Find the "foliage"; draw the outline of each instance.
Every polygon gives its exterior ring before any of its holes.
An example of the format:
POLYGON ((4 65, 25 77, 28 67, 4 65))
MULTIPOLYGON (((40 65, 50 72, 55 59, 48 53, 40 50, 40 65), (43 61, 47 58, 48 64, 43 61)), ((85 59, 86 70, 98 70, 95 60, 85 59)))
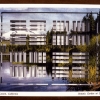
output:
POLYGON ((84 45, 77 45, 76 48, 81 52, 87 52, 87 45, 86 44, 84 45))
MULTIPOLYGON (((87 15, 83 17, 82 21, 84 22, 88 22, 86 21, 90 22, 90 27, 89 25, 91 34, 94 32, 95 32, 96 29, 95 24, 96 20, 95 20, 93 15, 92 12, 88 15, 87 13, 87 15)), ((85 28, 87 27, 86 25, 85 28)))
POLYGON ((72 69, 70 69, 69 72, 69 80, 73 79, 72 78, 72 69))
POLYGON ((65 66, 67 64, 63 63, 58 63, 58 66, 61 67, 65 66))
POLYGON ((92 67, 90 64, 88 67, 89 74, 88 77, 89 75, 88 80, 91 81, 96 81, 96 66, 92 67))

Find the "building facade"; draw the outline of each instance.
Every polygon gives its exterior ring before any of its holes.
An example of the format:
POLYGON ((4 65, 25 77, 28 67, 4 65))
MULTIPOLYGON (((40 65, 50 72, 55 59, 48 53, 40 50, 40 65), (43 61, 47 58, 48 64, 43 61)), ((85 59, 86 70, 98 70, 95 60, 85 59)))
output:
POLYGON ((10 30, 13 31, 20 31, 18 30, 22 31, 25 31, 26 29, 26 20, 10 20, 10 30))
POLYGON ((37 65, 27 67, 26 65, 18 65, 14 66, 16 65, 11 65, 10 68, 10 74, 12 77, 19 78, 25 78, 38 77, 46 77, 47 76, 46 67, 44 66, 35 66, 37 65), (28 68, 28 69, 27 70, 27 68, 28 68))
POLYGON ((46 31, 46 20, 30 20, 30 30, 35 31, 46 31))
POLYGON ((65 21, 61 20, 63 21, 57 20, 53 20, 53 31, 63 32, 65 30, 67 32, 69 32, 69 21, 65 21))

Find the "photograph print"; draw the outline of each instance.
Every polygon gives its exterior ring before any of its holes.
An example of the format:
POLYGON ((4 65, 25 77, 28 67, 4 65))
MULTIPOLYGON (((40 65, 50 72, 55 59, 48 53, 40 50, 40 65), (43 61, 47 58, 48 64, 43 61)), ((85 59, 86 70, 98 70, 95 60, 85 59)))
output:
POLYGON ((0 45, 0 91, 34 92, 60 92, 93 91, 100 91, 100 8, 89 8, 81 7, 79 8, 63 6, 59 7, 50 7, 52 6, 44 7, 36 7, 32 6, 26 7, 20 6, 12 7, 0 7, 0 45))

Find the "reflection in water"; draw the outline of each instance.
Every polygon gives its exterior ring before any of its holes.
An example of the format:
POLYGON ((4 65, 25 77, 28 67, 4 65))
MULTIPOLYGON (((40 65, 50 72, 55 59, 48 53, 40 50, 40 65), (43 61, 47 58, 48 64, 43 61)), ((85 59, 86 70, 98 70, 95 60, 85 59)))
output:
POLYGON ((65 77, 69 77, 69 67, 52 67, 52 77, 60 77, 64 78, 65 77))
MULTIPOLYGON (((55 52, 51 53, 53 54, 52 60, 53 58, 52 62, 47 63, 46 60, 47 60, 46 55, 47 55, 46 52, 28 52, 30 53, 22 52, 11 52, 8 54, 10 58, 10 62, 13 63, 11 62, 18 63, 25 63, 34 64, 38 65, 36 67, 35 65, 30 67, 30 65, 11 65, 10 69, 10 73, 12 77, 28 77, 26 78, 33 77, 44 77, 48 75, 51 75, 52 79, 56 78, 55 77, 65 78, 69 78, 71 76, 73 78, 87 78, 88 76, 88 71, 86 71, 88 67, 87 67, 88 65, 89 53, 77 52, 73 52, 72 55, 72 66, 65 65, 68 67, 59 67, 57 66, 61 63, 68 63, 69 61, 69 56, 70 58, 68 51, 67 53, 65 52, 55 52), (42 67, 45 68, 45 72, 43 69, 41 69, 42 67), (73 72, 69 73, 70 69, 73 72), (63 61, 67 61, 68 59, 68 62, 65 62, 63 61), (46 74, 43 74, 44 73, 46 74), (72 75, 69 75, 70 74, 72 75)), ((1 57, 2 59, 2 56, 1 57)), ((70 59, 71 61, 71 58, 70 59)), ((97 71, 97 68, 96 69, 97 71)), ((97 76, 98 78, 98 75, 97 76)))
MULTIPOLYGON (((46 66, 40 66, 32 65, 34 66, 19 65, 13 65, 11 66, 10 67, 10 73, 11 77, 44 77, 48 76, 47 73, 49 69, 48 70, 46 66)), ((55 76, 57 78, 63 78, 61 79, 66 78, 70 77, 69 76, 69 67, 52 67, 52 71, 51 74, 52 72, 51 76, 54 80, 55 76)), ((72 77, 75 78, 85 78, 85 74, 84 67, 73 67, 72 70, 73 68, 72 73, 72 77)))
POLYGON ((10 69, 5 69, 4 73, 8 74, 9 76, 10 72, 10 69))
POLYGON ((39 66, 41 67, 37 66, 27 66, 29 67, 21 65, 15 65, 17 66, 13 65, 11 66, 10 67, 10 75, 13 77, 46 77, 47 76, 46 71, 46 67, 44 66, 39 66))
MULTIPOLYGON (((63 80, 70 77, 71 76, 69 76, 70 74, 69 67, 56 67, 58 66, 54 67, 42 66, 33 65, 29 66, 31 65, 27 65, 15 64, 17 65, 13 64, 15 65, 10 65, 9 69, 6 69, 5 71, 6 75, 7 73, 10 74, 11 77, 22 78, 38 77, 49 77, 49 75, 52 79, 56 78, 60 79, 58 78, 62 78, 62 80, 63 80)), ((72 75, 71 77, 74 78, 85 78, 85 67, 72 67, 72 75)))
POLYGON ((49 67, 53 69, 51 69, 50 70, 48 66, 38 66, 34 65, 30 66, 18 64, 14 65, 10 64, 12 63, 6 62, 4 64, 3 62, 2 69, 2 83, 6 83, 17 84, 21 83, 30 84, 49 84, 46 86, 40 86, 42 85, 38 86, 34 85, 35 86, 30 85, 32 86, 20 85, 22 86, 16 85, 11 86, 7 85, 3 86, 1 84, 0 89, 1 90, 6 90, 4 91, 8 90, 12 91, 14 90, 19 91, 23 90, 22 91, 28 90, 26 91, 72 91, 70 90, 74 91, 75 89, 75 91, 79 90, 83 90, 86 89, 81 86, 76 87, 78 86, 61 85, 63 86, 57 85, 51 85, 54 84, 69 84, 68 77, 69 77, 68 73, 69 75, 69 67, 49 67), (51 71, 53 73, 51 74, 47 75, 47 71, 51 71))

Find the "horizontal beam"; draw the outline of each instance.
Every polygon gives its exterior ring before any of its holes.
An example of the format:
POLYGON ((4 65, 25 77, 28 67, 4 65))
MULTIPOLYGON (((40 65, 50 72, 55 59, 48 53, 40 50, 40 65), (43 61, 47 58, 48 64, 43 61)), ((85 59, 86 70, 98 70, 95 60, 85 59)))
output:
MULTIPOLYGON (((1 14, 8 13, 48 13, 57 14, 61 13, 68 14, 88 14, 92 12, 2 12, 1 13, 1 14)), ((94 14, 98 14, 98 12, 93 12, 91 13, 94 14)))

